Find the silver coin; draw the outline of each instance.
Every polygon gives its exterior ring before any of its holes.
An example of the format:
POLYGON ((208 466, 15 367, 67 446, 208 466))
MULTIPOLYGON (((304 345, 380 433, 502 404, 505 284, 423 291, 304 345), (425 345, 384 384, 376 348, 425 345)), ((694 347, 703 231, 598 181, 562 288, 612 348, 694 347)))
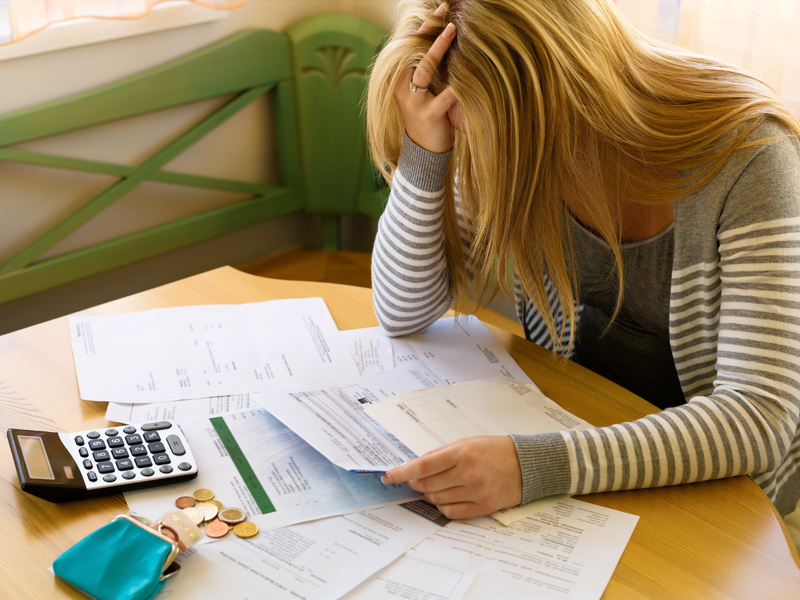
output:
POLYGON ((203 511, 195 507, 188 507, 181 510, 186 514, 190 521, 196 525, 198 525, 203 522, 205 515, 203 511))
POLYGON ((219 511, 218 517, 220 521, 232 525, 238 524, 247 520, 247 514, 243 509, 230 507, 226 507, 219 511))

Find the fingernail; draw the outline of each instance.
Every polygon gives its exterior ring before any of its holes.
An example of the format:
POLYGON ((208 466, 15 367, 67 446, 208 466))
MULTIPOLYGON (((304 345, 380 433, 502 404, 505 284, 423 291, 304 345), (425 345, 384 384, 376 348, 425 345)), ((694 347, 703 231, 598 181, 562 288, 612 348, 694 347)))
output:
POLYGON ((385 473, 381 478, 381 482, 384 484, 390 484, 392 480, 391 476, 389 473, 385 473))
POLYGON ((443 39, 448 40, 452 38, 454 34, 456 29, 454 23, 449 23, 445 28, 441 35, 443 39))
POLYGON ((444 13, 446 9, 446 3, 441 3, 434 13, 435 16, 442 16, 444 13))

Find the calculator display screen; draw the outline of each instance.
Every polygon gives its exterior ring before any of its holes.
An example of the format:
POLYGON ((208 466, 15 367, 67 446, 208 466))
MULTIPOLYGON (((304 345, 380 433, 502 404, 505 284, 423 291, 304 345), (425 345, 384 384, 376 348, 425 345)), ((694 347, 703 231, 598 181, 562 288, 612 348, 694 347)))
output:
POLYGON ((30 477, 36 479, 47 479, 51 480, 55 479, 42 439, 39 437, 21 435, 17 437, 23 456, 30 477))

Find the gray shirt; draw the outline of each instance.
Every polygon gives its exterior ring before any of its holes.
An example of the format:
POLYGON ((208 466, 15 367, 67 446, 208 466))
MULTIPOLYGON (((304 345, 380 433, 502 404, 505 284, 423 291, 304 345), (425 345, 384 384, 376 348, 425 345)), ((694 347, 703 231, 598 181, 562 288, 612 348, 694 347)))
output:
POLYGON ((616 306, 619 285, 613 253, 607 243, 583 226, 567 212, 564 225, 569 229, 575 259, 578 295, 583 306, 573 360, 642 397, 661 409, 685 403, 669 343, 669 309, 671 274, 673 261, 674 223, 646 240, 622 244, 620 248, 624 272, 624 292, 620 311, 607 330, 616 306))

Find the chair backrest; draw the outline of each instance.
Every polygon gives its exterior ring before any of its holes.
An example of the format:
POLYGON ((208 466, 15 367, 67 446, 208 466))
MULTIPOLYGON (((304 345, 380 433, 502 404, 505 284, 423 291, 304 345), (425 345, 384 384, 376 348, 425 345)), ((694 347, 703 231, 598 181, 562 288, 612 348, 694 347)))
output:
POLYGON ((306 211, 325 214, 325 248, 336 246, 336 214, 361 212, 377 218, 388 194, 378 185, 365 146, 361 105, 366 73, 384 33, 371 23, 352 15, 329 13, 316 15, 292 25, 286 34, 267 30, 246 30, 191 54, 151 70, 87 92, 0 117, 0 160, 114 176, 116 181, 0 265, 0 304, 190 245, 285 214, 306 211), (271 91, 273 95, 281 185, 270 185, 192 175, 162 170, 166 164, 255 99, 271 91), (58 156, 9 147, 16 144, 233 93, 232 98, 136 166, 58 156), (40 259, 47 251, 143 182, 147 180, 247 194, 250 198, 50 258, 40 259))

